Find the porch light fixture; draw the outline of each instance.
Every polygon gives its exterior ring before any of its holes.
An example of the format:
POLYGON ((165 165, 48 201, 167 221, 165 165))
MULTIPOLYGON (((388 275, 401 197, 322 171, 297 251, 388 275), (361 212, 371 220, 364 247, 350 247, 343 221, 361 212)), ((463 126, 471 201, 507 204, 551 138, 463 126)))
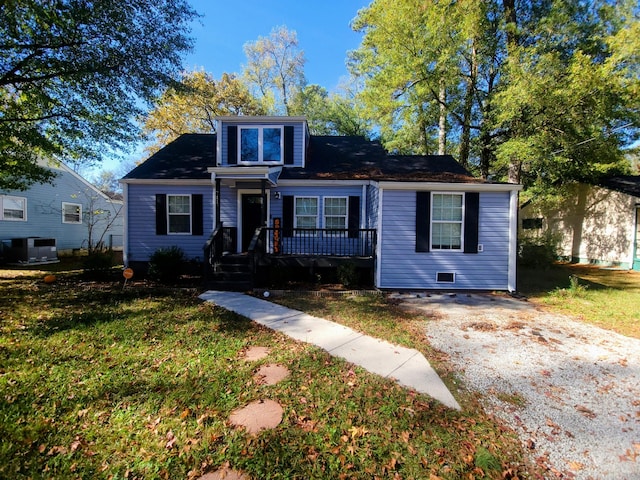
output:
POLYGON ((277 191, 277 192, 274 193, 274 197, 277 201, 278 200, 281 198, 281 193, 277 191))

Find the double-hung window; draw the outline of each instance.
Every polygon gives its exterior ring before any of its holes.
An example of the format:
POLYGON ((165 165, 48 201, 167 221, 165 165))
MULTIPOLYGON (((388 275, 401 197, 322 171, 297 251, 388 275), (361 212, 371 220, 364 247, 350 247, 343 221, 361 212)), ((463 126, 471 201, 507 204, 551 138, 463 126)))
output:
POLYGON ((464 194, 454 193, 432 193, 431 232, 431 250, 461 250, 462 246, 464 194))
POLYGON ((62 222, 66 224, 82 224, 82 205, 73 203, 62 202, 62 222))
POLYGON ((27 221, 27 199, 23 197, 7 196, 2 195, 0 198, 0 220, 11 221, 27 221))
POLYGON ((247 163, 256 163, 277 162, 279 163, 283 161, 283 127, 276 127, 258 126, 256 127, 240 127, 239 144, 240 162, 247 163))
POLYGON ((167 218, 168 234, 191 234, 191 195, 167 195, 167 218))
POLYGON ((305 229, 316 229, 318 226, 318 197, 295 197, 295 204, 294 228, 305 229))
POLYGON ((347 228, 348 208, 347 197, 324 197, 324 228, 328 229, 343 230, 347 228))

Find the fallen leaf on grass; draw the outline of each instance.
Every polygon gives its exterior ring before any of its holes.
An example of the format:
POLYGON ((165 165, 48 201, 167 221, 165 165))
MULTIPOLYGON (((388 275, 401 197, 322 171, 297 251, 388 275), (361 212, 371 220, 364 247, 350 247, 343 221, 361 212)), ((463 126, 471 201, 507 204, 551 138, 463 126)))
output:
POLYGON ((177 440, 172 431, 169 431, 166 435, 167 443, 165 444, 165 448, 170 449, 174 447, 177 440))

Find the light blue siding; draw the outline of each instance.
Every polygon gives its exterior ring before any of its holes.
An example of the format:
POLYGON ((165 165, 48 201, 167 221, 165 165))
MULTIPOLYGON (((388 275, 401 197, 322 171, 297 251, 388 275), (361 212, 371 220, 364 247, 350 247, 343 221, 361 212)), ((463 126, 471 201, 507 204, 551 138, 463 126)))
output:
POLYGON ((405 191, 383 190, 382 195, 382 220, 377 268, 380 273, 379 288, 434 289, 465 289, 508 290, 509 250, 510 194, 506 192, 481 192, 479 199, 479 242, 484 250, 476 254, 466 254, 459 252, 445 252, 439 251, 415 252, 416 238, 415 225, 416 191, 405 191), (450 272, 455 274, 455 283, 436 282, 437 272, 450 272))
POLYGON ((122 247, 123 237, 122 202, 109 200, 104 195, 69 171, 62 167, 53 169, 57 174, 52 184, 36 184, 25 191, 0 191, 0 195, 21 197, 27 199, 27 221, 14 221, 0 220, 0 240, 28 237, 36 237, 55 238, 58 253, 88 247, 89 235, 89 211, 105 212, 95 215, 91 221, 93 225, 92 240, 94 244, 102 239, 104 244, 115 248, 122 247), (83 218, 81 224, 62 223, 62 202, 82 205, 83 218))
POLYGON ((203 260, 203 247, 212 231, 214 218, 213 207, 213 186, 180 186, 158 185, 143 185, 129 184, 128 189, 128 202, 127 223, 129 243, 127 249, 128 262, 146 262, 157 249, 178 246, 183 249, 188 259, 203 260), (156 227, 155 223, 156 215, 156 194, 176 194, 180 195, 203 194, 203 235, 156 235, 156 227))
MULTIPOLYGON (((293 237, 283 238, 283 251, 293 254, 303 254, 311 251, 324 255, 348 255, 362 255, 366 248, 359 239, 339 238, 339 235, 319 234, 314 235, 301 233, 293 237)), ((323 228, 324 202, 324 197, 341 197, 358 196, 362 206, 362 187, 358 185, 345 186, 329 185, 327 186, 313 186, 279 187, 277 191, 281 193, 281 199, 271 199, 270 226, 273 226, 273 219, 279 217, 282 221, 283 211, 283 196, 306 197, 318 197, 318 221, 317 228, 323 228)), ((364 223, 361 217, 360 224, 361 228, 364 223)))
MULTIPOLYGON (((322 218, 323 212, 323 201, 324 197, 337 197, 362 196, 362 187, 358 185, 344 186, 329 185, 327 186, 312 186, 308 187, 302 186, 291 187, 287 186, 283 187, 278 187, 277 190, 281 195, 281 199, 274 199, 272 194, 271 203, 270 227, 272 226, 274 217, 282 219, 283 196, 299 196, 318 197, 319 201, 319 221, 318 228, 323 228, 323 222, 322 218)), ((361 225, 363 224, 361 218, 361 225)))
POLYGON ((222 185, 220 195, 220 219, 225 227, 238 227, 237 212, 238 204, 237 193, 237 189, 222 185))
MULTIPOLYGON (((303 166, 305 133, 304 124, 300 122, 283 121, 273 125, 276 126, 294 126, 294 161, 293 165, 288 165, 285 167, 299 167, 303 166)), ((243 117, 239 117, 239 121, 229 122, 220 122, 218 133, 221 137, 221 148, 220 157, 218 161, 219 166, 228 166, 228 149, 227 126, 234 125, 243 126, 241 119, 243 117)), ((249 124, 248 126, 254 125, 258 127, 258 124, 249 124)))
POLYGON ((379 190, 376 184, 371 184, 367 186, 366 195, 367 193, 366 204, 366 228, 377 228, 378 216, 379 190))

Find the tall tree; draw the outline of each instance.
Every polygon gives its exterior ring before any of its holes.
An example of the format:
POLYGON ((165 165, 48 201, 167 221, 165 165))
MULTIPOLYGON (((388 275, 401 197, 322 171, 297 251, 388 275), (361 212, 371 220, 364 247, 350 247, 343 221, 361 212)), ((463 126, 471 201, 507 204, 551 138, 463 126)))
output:
POLYGON ((256 89, 263 100, 265 107, 275 113, 283 113, 290 116, 292 98, 305 86, 304 66, 305 62, 304 52, 298 48, 297 32, 288 30, 284 25, 273 29, 268 37, 259 37, 256 41, 246 43, 244 47, 247 63, 244 67, 244 74, 247 79, 256 89))
MULTIPOLYGON (((383 137, 388 148, 398 151, 421 153, 447 153, 450 133, 459 134, 459 129, 470 129, 472 105, 468 105, 466 118, 457 105, 465 104, 463 98, 474 99, 477 92, 477 56, 470 53, 475 47, 478 19, 483 13, 483 2, 464 0, 455 3, 417 0, 378 0, 359 12, 353 28, 365 33, 361 47, 351 54, 351 67, 353 72, 365 76, 366 86, 363 97, 372 118, 381 120, 383 137), (467 78, 472 88, 462 88, 467 78)), ((462 163, 467 163, 468 151, 467 147, 463 153, 462 163)))
POLYGON ((442 2, 435 0, 374 0, 370 6, 360 11, 353 27, 365 33, 362 44, 351 56, 353 72, 364 76, 366 84, 363 94, 370 116, 380 123, 385 144, 393 150, 442 151, 457 153, 462 164, 479 167, 480 174, 499 173, 513 181, 546 184, 590 177, 619 167, 624 135, 638 131, 638 74, 640 43, 637 3, 629 0, 615 1, 608 0, 522 1, 507 0, 442 2))
POLYGON ((343 135, 362 136, 369 138, 373 137, 370 124, 361 113, 362 108, 358 101, 353 85, 344 85, 340 87, 339 92, 329 94, 326 89, 317 85, 308 85, 302 89, 294 96, 290 110, 291 115, 301 115, 306 117, 309 125, 310 132, 315 135, 343 135))
POLYGON ((495 100, 496 110, 496 128, 507 133, 497 149, 497 167, 507 171, 509 180, 526 184, 555 185, 574 180, 592 181, 603 174, 622 171, 627 165, 623 149, 628 139, 626 135, 638 130, 640 110, 640 61, 640 26, 636 2, 614 2, 598 1, 586 2, 554 2, 544 11, 533 12, 508 5, 508 61, 503 72, 503 85, 495 100))
POLYGON ((30 183, 51 179, 46 170, 38 166, 37 158, 60 159, 70 162, 99 160, 107 150, 126 146, 134 141, 137 130, 134 117, 161 88, 171 83, 181 68, 181 55, 192 48, 192 40, 189 36, 190 23, 197 15, 185 0, 129 0, 125 3, 97 0, 6 0, 0 4, 0 152, 0 188, 26 188, 30 183))
POLYGON ((215 133, 215 117, 222 115, 263 115, 265 111, 259 101, 251 95, 247 86, 238 78, 231 74, 224 73, 219 81, 205 71, 193 71, 183 75, 182 81, 164 91, 144 120, 143 131, 148 137, 154 137, 154 142, 147 150, 151 154, 184 133, 215 133))

